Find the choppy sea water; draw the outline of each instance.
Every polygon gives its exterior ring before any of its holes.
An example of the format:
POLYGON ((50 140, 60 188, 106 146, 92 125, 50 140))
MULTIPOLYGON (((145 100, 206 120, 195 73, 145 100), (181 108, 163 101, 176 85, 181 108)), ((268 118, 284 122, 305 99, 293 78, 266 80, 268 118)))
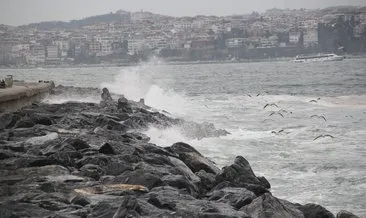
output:
MULTIPOLYGON (((195 140, 184 138, 180 132, 173 128, 164 131, 152 128, 147 133, 157 145, 168 146, 177 141, 186 141, 221 166, 229 165, 237 155, 242 155, 250 162, 256 174, 265 176, 271 182, 273 194, 277 197, 300 203, 319 203, 335 213, 344 208, 362 217, 366 217, 366 59, 358 59, 339 62, 311 63, 300 64, 285 62, 195 65, 163 65, 151 62, 136 67, 27 69, 0 70, 0 78, 11 73, 15 79, 30 81, 53 80, 58 84, 83 87, 108 87, 111 92, 122 94, 131 99, 145 98, 145 103, 158 109, 169 111, 175 116, 198 122, 208 121, 233 133, 226 137, 195 140), (317 139, 320 135, 330 135, 317 139)), ((82 101, 99 102, 100 96, 82 96, 65 94, 63 98, 46 99, 46 102, 82 101)))

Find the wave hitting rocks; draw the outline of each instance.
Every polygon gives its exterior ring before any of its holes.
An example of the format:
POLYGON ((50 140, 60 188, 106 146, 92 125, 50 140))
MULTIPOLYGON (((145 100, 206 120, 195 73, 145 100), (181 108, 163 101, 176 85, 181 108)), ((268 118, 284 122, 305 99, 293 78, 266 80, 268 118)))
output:
MULTIPOLYGON (((244 157, 238 156, 231 165, 220 169, 214 163, 188 144, 179 142, 165 148, 149 143, 150 138, 140 132, 152 125, 157 128, 165 128, 173 126, 181 126, 187 136, 194 138, 217 137, 228 134, 225 130, 218 130, 211 124, 199 124, 172 118, 156 111, 140 102, 129 101, 121 95, 116 102, 105 89, 100 103, 81 103, 69 102, 61 104, 34 104, 16 112, 0 114, 0 217, 129 217, 255 217, 281 218, 294 217, 305 218, 320 217, 331 218, 336 217, 323 207, 315 204, 300 205, 276 198, 270 193, 270 184, 266 178, 256 176, 249 163, 244 157)), ((357 217, 348 212, 342 211, 336 216, 340 218, 357 217)))

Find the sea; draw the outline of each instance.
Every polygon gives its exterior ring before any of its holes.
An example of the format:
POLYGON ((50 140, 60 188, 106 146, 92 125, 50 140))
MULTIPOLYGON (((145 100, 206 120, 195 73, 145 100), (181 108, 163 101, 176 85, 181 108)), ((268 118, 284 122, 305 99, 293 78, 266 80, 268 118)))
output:
MULTIPOLYGON (((272 185, 271 192, 277 197, 302 204, 311 203, 319 204, 336 213, 343 209, 350 211, 361 217, 366 217, 366 59, 348 59, 338 62, 295 63, 288 61, 249 63, 230 63, 170 65, 156 58, 137 66, 119 67, 36 68, 32 69, 0 69, 0 78, 10 74, 17 80, 31 81, 52 80, 58 85, 81 87, 108 88, 112 93, 121 94, 132 100, 144 98, 146 104, 160 110, 168 111, 173 116, 196 122, 211 122, 218 128, 227 129, 231 134, 223 137, 198 139, 187 138, 175 127, 162 130, 151 127, 146 133, 153 143, 163 146, 168 146, 181 141, 189 143, 221 167, 231 164, 236 156, 241 155, 249 161, 256 175, 266 177, 272 185)), ((90 94, 89 96, 67 93, 61 97, 44 99, 46 103, 60 103, 68 101, 91 102, 100 102, 100 95, 90 94)))

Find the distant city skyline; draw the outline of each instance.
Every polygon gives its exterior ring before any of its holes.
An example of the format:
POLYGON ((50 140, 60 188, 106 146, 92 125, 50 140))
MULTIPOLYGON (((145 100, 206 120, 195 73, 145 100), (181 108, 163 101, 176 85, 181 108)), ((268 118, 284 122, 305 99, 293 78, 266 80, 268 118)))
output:
POLYGON ((283 8, 295 9, 306 8, 310 9, 323 8, 332 6, 347 5, 361 6, 366 4, 365 0, 259 0, 255 1, 249 0, 230 0, 224 1, 202 0, 187 0, 183 1, 167 0, 135 0, 131 2, 130 0, 108 0, 104 1, 94 0, 29 0, 0 0, 0 24, 12 25, 15 26, 44 21, 69 21, 73 19, 81 19, 86 17, 124 10, 133 12, 142 10, 165 15, 178 16, 213 15, 222 16, 236 14, 245 14, 254 11, 263 12, 268 9, 273 8, 283 8))

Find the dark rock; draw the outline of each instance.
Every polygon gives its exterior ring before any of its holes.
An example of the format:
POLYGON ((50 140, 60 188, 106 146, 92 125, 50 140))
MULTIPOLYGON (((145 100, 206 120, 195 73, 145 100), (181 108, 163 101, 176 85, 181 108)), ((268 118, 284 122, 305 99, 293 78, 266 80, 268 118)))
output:
POLYGON ((22 116, 12 113, 0 113, 0 130, 12 128, 15 124, 21 117, 22 116))
POLYGON ((243 212, 237 211, 227 204, 202 200, 198 200, 190 195, 183 193, 175 188, 168 186, 153 188, 148 195, 148 203, 149 203, 160 209, 172 211, 171 216, 165 216, 168 217, 222 217, 226 218, 231 217, 249 217, 243 212))
POLYGON ((218 174, 220 171, 218 167, 216 167, 214 163, 201 155, 198 151, 191 146, 187 144, 183 143, 175 143, 175 144, 171 146, 171 147, 167 149, 178 154, 180 159, 194 172, 198 172, 201 170, 203 170, 209 173, 218 174))
POLYGON ((101 176, 105 175, 105 171, 100 167, 96 165, 91 164, 87 164, 80 168, 80 170, 83 176, 89 177, 94 179, 98 181, 99 180, 101 176))
POLYGON ((50 211, 43 208, 38 205, 30 203, 25 203, 13 201, 8 201, 6 202, 2 202, 0 205, 0 214, 1 218, 12 218, 33 217, 46 217, 50 215, 50 211))
POLYGON ((212 189, 214 186, 216 181, 215 179, 215 175, 211 173, 207 173, 206 171, 202 170, 196 173, 195 174, 200 178, 201 182, 199 185, 201 192, 205 193, 212 189))
POLYGON ((113 216, 113 218, 117 218, 134 217, 140 217, 141 210, 137 200, 136 197, 132 196, 126 196, 123 202, 113 216))
POLYGON ((165 183, 163 183, 160 176, 156 174, 153 174, 149 172, 145 172, 144 170, 138 169, 134 171, 127 171, 118 176, 117 175, 113 181, 113 183, 120 183, 137 185, 141 185, 146 187, 149 189, 151 189, 155 187, 161 186, 165 183))
POLYGON ((299 210, 295 208, 293 208, 283 204, 280 200, 274 197, 271 194, 267 193, 253 200, 252 203, 241 208, 240 211, 243 211, 250 215, 253 218, 304 218, 304 217, 303 213, 299 210))
POLYGON ((4 160, 12 157, 16 157, 17 156, 14 152, 7 150, 0 149, 0 160, 4 160))
POLYGON ((27 151, 26 150, 23 143, 3 143, 5 144, 0 143, 0 148, 5 150, 9 150, 15 152, 19 152, 23 153, 27 151))
POLYGON ((343 211, 341 211, 337 214, 336 218, 359 218, 359 217, 347 211, 341 210, 343 211))
POLYGON ((243 211, 238 211, 233 208, 227 204, 217 202, 213 202, 202 200, 191 200, 189 201, 181 201, 177 202, 176 207, 176 212, 175 217, 198 217, 207 218, 211 217, 216 218, 234 218, 238 217, 243 218, 252 218, 243 211))
POLYGON ((51 126, 53 123, 53 122, 52 118, 48 117, 47 115, 41 114, 34 114, 31 118, 32 122, 36 124, 39 124, 47 126, 51 126))
POLYGON ((270 189, 271 187, 270 183, 268 181, 265 177, 261 176, 263 177, 256 177, 260 180, 258 181, 262 181, 261 182, 265 188, 270 189))
POLYGON ((108 130, 111 130, 125 132, 128 130, 128 126, 112 119, 111 119, 104 117, 99 117, 96 121, 97 124, 99 124, 99 126, 108 130))
POLYGON ((85 165, 87 164, 91 164, 96 165, 103 169, 106 174, 107 175, 111 175, 116 176, 121 174, 125 172, 125 171, 129 171, 133 170, 132 164, 133 164, 132 160, 133 160, 129 155, 121 156, 109 156, 101 154, 102 155, 86 156, 76 162, 77 167, 80 168, 85 165))
POLYGON ((177 190, 177 189, 170 186, 163 186, 161 187, 157 187, 150 191, 151 192, 147 195, 149 196, 148 203, 149 203, 161 209, 165 209, 173 211, 175 211, 176 204, 178 201, 185 200, 195 200, 195 198, 190 195, 184 194, 177 190))
POLYGON ((73 204, 79 205, 83 207, 84 207, 89 204, 91 203, 88 199, 82 196, 78 196, 80 195, 76 196, 71 200, 72 205, 73 204))
POLYGON ((222 188, 224 189, 216 190, 207 194, 207 198, 208 197, 210 201, 216 201, 224 203, 227 203, 234 207, 234 208, 239 209, 244 206, 250 204, 256 197, 256 195, 252 192, 244 188, 222 188))
POLYGON ((259 197, 260 196, 266 193, 271 193, 266 188, 261 185, 249 184, 245 184, 242 186, 248 190, 252 191, 255 195, 259 197))
POLYGON ((80 139, 70 138, 65 141, 65 142, 69 144, 74 147, 77 151, 90 148, 90 145, 84 141, 80 139))
POLYGON ((266 186, 255 176, 255 175, 248 161, 241 156, 239 156, 235 158, 234 164, 231 165, 223 168, 222 172, 216 177, 217 183, 223 182, 224 181, 228 181, 234 184, 238 187, 244 187, 248 184, 260 185, 264 187, 266 186))
POLYGON ((135 152, 135 148, 131 146, 124 144, 120 143, 108 142, 109 143, 105 143, 100 147, 99 152, 103 154, 110 155, 120 155, 122 154, 127 155, 131 155, 135 152))
POLYGON ((335 218, 335 217, 331 212, 327 210, 323 207, 319 205, 313 204, 305 204, 307 205, 299 206, 298 209, 303 213, 305 218, 335 218))
POLYGON ((15 125, 14 124, 14 128, 30 128, 34 126, 35 124, 32 120, 28 119, 22 119, 18 121, 17 121, 15 125))
POLYGON ((196 185, 194 184, 185 177, 181 175, 166 175, 161 178, 161 180, 162 182, 167 185, 170 186, 186 191, 186 193, 188 193, 193 196, 198 196, 199 191, 196 185))

